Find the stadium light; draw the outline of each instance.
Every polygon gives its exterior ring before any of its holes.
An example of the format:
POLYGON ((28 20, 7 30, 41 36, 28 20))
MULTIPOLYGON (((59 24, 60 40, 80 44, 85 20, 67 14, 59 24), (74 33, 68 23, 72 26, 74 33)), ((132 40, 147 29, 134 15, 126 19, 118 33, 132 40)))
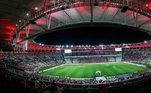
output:
POLYGON ((33 8, 36 10, 38 10, 38 7, 33 8))
POLYGON ((98 45, 101 47, 104 45, 102 44, 98 45))
POLYGON ((56 48, 56 50, 61 50, 60 46, 59 48, 56 48))
POLYGON ((26 16, 29 16, 29 13, 26 13, 26 16))
POLYGON ((112 44, 109 46, 114 46, 116 44, 112 44))
POLYGON ((17 27, 18 25, 19 24, 14 25, 17 27))
POLYGON ((124 42, 122 45, 126 45, 124 42))
POLYGON ((21 21, 23 20, 19 20, 19 23, 23 22, 21 21))

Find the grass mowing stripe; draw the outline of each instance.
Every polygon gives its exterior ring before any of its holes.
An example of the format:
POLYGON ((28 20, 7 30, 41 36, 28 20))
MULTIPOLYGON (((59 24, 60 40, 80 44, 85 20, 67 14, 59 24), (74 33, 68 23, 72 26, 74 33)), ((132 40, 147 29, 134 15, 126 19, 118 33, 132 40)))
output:
POLYGON ((94 76, 94 72, 92 66, 90 65, 86 66, 88 65, 84 65, 84 66, 83 70, 84 68, 82 78, 94 77, 92 76, 94 76))
POLYGON ((67 76, 66 74, 70 73, 65 71, 71 70, 71 68, 68 68, 66 67, 64 68, 58 69, 60 68, 56 69, 55 74, 55 75, 60 76, 64 76, 62 75, 67 76), (66 73, 65 74, 65 72, 66 72, 66 73))
POLYGON ((69 77, 72 76, 72 74, 74 71, 76 71, 77 68, 72 68, 70 67, 70 71, 67 70, 66 72, 64 72, 64 76, 69 77), (67 72, 68 71, 68 72, 67 72))
MULTIPOLYGON (((117 69, 119 70, 119 74, 125 73, 129 72, 127 73, 132 72, 136 72, 138 69, 136 71, 135 67, 134 69, 132 65, 126 64, 120 64, 122 65, 118 65, 117 69)), ((138 67, 137 66, 137 68, 138 68, 138 67)))
POLYGON ((125 64, 127 63, 123 64, 123 68, 119 67, 122 69, 124 69, 130 72, 136 72, 144 69, 144 67, 140 66, 133 65, 131 64, 125 64))
POLYGON ((69 74, 72 73, 72 69, 73 70, 71 66, 70 67, 66 66, 60 69, 59 68, 55 70, 54 76, 55 75, 60 76, 64 76, 68 77, 69 74))
POLYGON ((135 65, 121 62, 115 62, 113 63, 108 63, 100 64, 102 63, 98 64, 99 63, 95 64, 68 64, 54 69, 46 72, 43 72, 40 74, 45 75, 61 76, 64 76, 74 78, 90 78, 94 77, 96 71, 101 71, 102 75, 109 76, 117 75, 121 74, 125 74, 127 72, 135 72, 145 69, 145 67, 138 66, 134 64, 135 65))
POLYGON ((76 68, 73 68, 71 73, 70 73, 69 77, 71 77, 80 78, 78 77, 83 75, 83 70, 79 70, 82 69, 80 66, 76 68))

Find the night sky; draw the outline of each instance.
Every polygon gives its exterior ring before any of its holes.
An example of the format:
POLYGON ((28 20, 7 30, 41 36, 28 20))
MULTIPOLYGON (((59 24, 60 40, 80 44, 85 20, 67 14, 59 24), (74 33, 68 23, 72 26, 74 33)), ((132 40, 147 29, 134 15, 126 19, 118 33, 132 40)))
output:
POLYGON ((101 24, 97 25, 95 24, 91 25, 87 24, 84 24, 80 25, 72 25, 67 27, 63 27, 63 29, 60 29, 53 32, 44 34, 39 36, 35 39, 35 42, 50 45, 92 45, 109 44, 117 44, 130 43, 143 42, 149 40, 151 40, 151 36, 148 34, 142 31, 137 30, 139 29, 132 28, 125 26, 118 25, 114 26, 113 24, 101 24))

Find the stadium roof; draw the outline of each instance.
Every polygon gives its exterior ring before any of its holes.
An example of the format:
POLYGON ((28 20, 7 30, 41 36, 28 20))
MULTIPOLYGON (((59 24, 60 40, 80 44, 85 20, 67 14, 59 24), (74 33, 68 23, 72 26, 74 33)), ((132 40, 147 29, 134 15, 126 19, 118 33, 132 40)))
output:
MULTIPOLYGON (((8 48, 8 44, 11 38, 13 32, 20 22, 27 20, 27 15, 34 12, 36 7, 37 7, 37 10, 42 9, 45 5, 53 2, 55 0, 0 0, 0 41, 0 48, 5 49, 6 49, 6 45, 8 48)), ((55 26, 57 24, 63 24, 64 20, 65 21, 70 23, 71 21, 77 23, 75 22, 79 22, 79 20, 88 21, 86 20, 90 18, 89 13, 91 12, 87 12, 88 7, 82 8, 78 7, 80 8, 74 9, 76 8, 59 11, 55 14, 52 14, 51 20, 54 20, 52 24, 52 26, 55 26), (62 16, 63 15, 65 16, 62 16), (68 20, 69 19, 71 20, 68 20), (58 22, 60 23, 57 23, 58 22)), ((130 11, 124 14, 119 12, 118 8, 101 8, 97 7, 94 9, 94 13, 97 15, 94 15, 94 20, 99 20, 96 18, 100 18, 104 20, 104 21, 108 21, 111 22, 107 19, 114 19, 111 21, 115 21, 116 19, 116 23, 124 23, 120 21, 123 19, 124 16, 127 20, 129 25, 134 25, 134 19, 136 18, 133 18, 135 14, 134 14, 130 11)), ((45 20, 44 22, 45 18, 44 16, 36 21, 37 25, 31 24, 32 29, 30 31, 30 35, 28 36, 31 36, 38 32, 43 32, 41 31, 47 30, 46 22, 45 20)), ((144 29, 149 29, 150 18, 149 17, 145 17, 145 15, 140 15, 137 21, 138 21, 138 23, 137 25, 144 29)), ((141 4, 144 8, 145 6, 147 7, 151 5, 146 5, 148 0, 128 0, 132 2, 141 4)), ((21 37, 23 38, 27 37, 26 36, 24 28, 20 33, 22 34, 21 37)), ((115 0, 117 1, 119 0, 115 0)))
POLYGON ((81 45, 93 45, 91 46, 97 45, 101 45, 99 44, 105 45, 120 44, 137 43, 138 43, 151 40, 151 35, 148 34, 139 29, 133 28, 134 27, 125 26, 117 24, 101 23, 92 23, 94 24, 88 23, 78 23, 80 24, 69 25, 58 28, 53 31, 47 33, 41 34, 40 35, 35 37, 34 42, 39 44, 50 45, 76 45, 74 46, 81 45))
POLYGON ((44 0, 0 0, 0 48, 4 48, 2 49, 6 48, 8 49, 11 47, 8 47, 8 43, 10 40, 11 34, 12 36, 12 31, 16 28, 15 26, 20 22, 18 21, 22 21, 25 20, 26 14, 27 12, 32 11, 35 7, 39 7, 43 6, 44 2, 44 0))

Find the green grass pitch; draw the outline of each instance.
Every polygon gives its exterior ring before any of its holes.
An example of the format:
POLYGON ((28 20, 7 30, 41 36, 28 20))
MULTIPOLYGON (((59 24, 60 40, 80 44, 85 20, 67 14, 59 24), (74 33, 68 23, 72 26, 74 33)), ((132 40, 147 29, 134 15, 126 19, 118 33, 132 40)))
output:
POLYGON ((141 70, 145 70, 146 68, 146 67, 134 65, 135 64, 130 64, 122 62, 116 62, 112 63, 94 64, 68 64, 46 71, 39 73, 42 75, 58 76, 63 76, 73 78, 91 78, 95 76, 95 72, 97 71, 101 71, 101 74, 105 76, 112 76, 122 74, 134 72, 137 72, 141 70))

